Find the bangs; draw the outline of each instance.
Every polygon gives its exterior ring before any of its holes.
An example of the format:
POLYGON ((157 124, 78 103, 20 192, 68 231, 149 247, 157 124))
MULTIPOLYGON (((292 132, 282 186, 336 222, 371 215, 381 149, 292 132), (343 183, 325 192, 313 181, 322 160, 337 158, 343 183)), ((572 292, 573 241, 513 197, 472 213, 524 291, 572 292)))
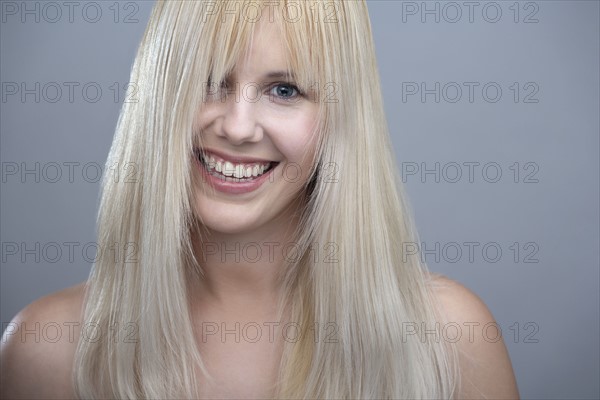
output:
POLYGON ((272 1, 225 0, 214 7, 203 6, 202 19, 203 35, 206 39, 205 45, 198 50, 209 55, 208 76, 204 77, 206 81, 221 82, 230 75, 240 61, 246 61, 253 43, 255 31, 260 23, 272 21, 276 24, 285 53, 286 65, 286 72, 293 77, 300 90, 313 96, 318 100, 322 85, 326 80, 322 66, 323 62, 317 51, 325 48, 313 17, 309 2, 292 2, 293 8, 288 0, 282 0, 273 5, 272 1), (286 14, 292 9, 298 10, 302 18, 291 18, 286 14), (256 14, 263 10, 263 14, 256 14))
MULTIPOLYGON (((189 77, 195 87, 202 85, 202 91, 205 95, 207 90, 215 91, 215 83, 226 81, 239 63, 248 61, 258 24, 273 22, 276 26, 284 53, 287 73, 301 92, 306 94, 309 99, 319 104, 316 132, 318 136, 315 158, 321 160, 324 134, 328 125, 326 117, 332 113, 327 108, 329 102, 338 103, 335 98, 337 87, 334 83, 335 68, 325 66, 333 62, 329 53, 337 35, 326 31, 336 31, 336 24, 321 24, 311 7, 312 2, 281 0, 274 2, 270 0, 226 0, 222 2, 201 5, 198 22, 201 26, 200 33, 202 43, 198 48, 195 60, 201 63, 193 66, 194 74, 189 77)), ((195 134, 193 140, 202 148, 202 135, 195 134)), ((194 6, 198 7, 198 3, 190 2, 194 6)), ((317 171, 312 170, 311 175, 317 171)), ((193 130, 198 133, 197 128, 193 130)))

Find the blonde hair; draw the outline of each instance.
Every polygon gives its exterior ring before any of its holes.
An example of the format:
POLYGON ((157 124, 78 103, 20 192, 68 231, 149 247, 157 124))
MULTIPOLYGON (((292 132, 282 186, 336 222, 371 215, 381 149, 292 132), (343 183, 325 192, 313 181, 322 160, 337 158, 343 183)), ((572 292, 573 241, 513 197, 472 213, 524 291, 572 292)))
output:
MULTIPOLYGON (((427 269, 418 257, 407 257, 401 244, 418 241, 402 190, 386 124, 369 17, 365 1, 337 1, 317 2, 280 0, 278 10, 299 10, 302 18, 276 17, 286 47, 289 65, 302 89, 318 83, 320 112, 318 148, 304 212, 295 236, 305 255, 284 266, 285 303, 291 308, 291 320, 299 322, 299 342, 285 344, 276 394, 276 398, 453 398, 458 379, 454 347, 434 336, 405 336, 406 321, 431 328, 440 318, 428 281, 427 269), (321 327, 334 321, 338 342, 314 341, 307 332, 316 324, 321 327), (310 243, 332 244, 337 262, 309 256, 310 243), (327 13, 315 14, 314 6, 335 11, 333 23, 327 21, 327 13)), ((191 161, 195 137, 193 121, 203 100, 209 78, 218 82, 230 72, 249 44, 256 23, 250 18, 235 18, 224 11, 243 10, 248 1, 223 1, 209 6, 202 1, 166 1, 156 3, 132 69, 131 79, 140 90, 138 102, 123 105, 107 165, 133 165, 140 174, 134 183, 108 177, 103 181, 98 223, 98 241, 101 248, 134 246, 137 259, 102 257, 96 262, 89 278, 84 320, 105 333, 129 326, 136 330, 136 340, 113 340, 106 336, 96 341, 80 339, 76 353, 75 384, 77 395, 83 398, 197 398, 197 370, 209 377, 194 337, 187 286, 190 269, 202 270, 193 251, 192 236, 195 226, 191 161)))

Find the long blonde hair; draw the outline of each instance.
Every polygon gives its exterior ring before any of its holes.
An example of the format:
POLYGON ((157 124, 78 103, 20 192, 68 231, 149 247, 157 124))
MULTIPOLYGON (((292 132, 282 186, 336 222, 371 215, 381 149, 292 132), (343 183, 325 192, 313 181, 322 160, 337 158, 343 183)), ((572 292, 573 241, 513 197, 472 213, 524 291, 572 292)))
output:
MULTIPOLYGON (((318 84, 320 112, 318 149, 312 178, 306 190, 309 195, 296 237, 305 255, 285 265, 285 301, 291 308, 291 320, 300 324, 299 342, 285 344, 275 397, 284 398, 452 398, 458 380, 454 347, 433 335, 406 336, 406 323, 431 328, 440 318, 428 281, 427 269, 418 257, 407 257, 402 244, 418 242, 402 189, 386 123, 369 17, 365 1, 280 1, 275 13, 288 54, 288 63, 302 89, 318 84), (309 329, 335 322, 337 343, 312 340, 309 329), (335 259, 308 256, 310 243, 330 246, 335 259), (295 9, 301 19, 285 13, 295 9)), ((192 163, 194 139, 193 119, 203 101, 209 76, 218 83, 233 67, 251 39, 255 21, 241 14, 250 1, 210 2, 169 0, 156 3, 132 69, 131 80, 139 89, 138 102, 124 103, 106 165, 134 168, 136 174, 131 181, 105 177, 98 219, 98 241, 101 249, 119 245, 120 257, 100 257, 89 276, 84 319, 105 335, 98 340, 79 340, 76 356, 74 383, 78 396, 85 398, 197 398, 197 371, 209 375, 197 346, 191 319, 187 283, 190 268, 202 269, 193 253, 192 234, 194 225, 192 163), (126 340, 125 332, 134 331, 135 340, 126 340), (106 333, 119 331, 117 341, 106 333), (225 12, 238 11, 237 19, 225 12)))

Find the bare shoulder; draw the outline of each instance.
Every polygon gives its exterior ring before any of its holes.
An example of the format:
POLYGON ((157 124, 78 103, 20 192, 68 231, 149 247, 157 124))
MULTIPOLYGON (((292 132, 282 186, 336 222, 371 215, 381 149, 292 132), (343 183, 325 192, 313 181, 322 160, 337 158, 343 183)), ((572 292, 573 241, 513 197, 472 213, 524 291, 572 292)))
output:
POLYGON ((71 376, 74 357, 82 321, 81 317, 85 288, 85 283, 77 285, 43 297, 28 305, 15 316, 11 322, 4 327, 0 350, 1 367, 0 374, 1 398, 74 398, 71 376))
POLYGON ((480 297, 463 285, 442 275, 432 275, 428 282, 437 301, 440 313, 443 319, 442 326, 447 328, 442 337, 447 340, 455 342, 457 347, 461 377, 461 385, 458 398, 462 399, 481 398, 508 399, 518 399, 519 395, 515 377, 510 359, 499 326, 490 310, 480 297))
POLYGON ((475 317, 479 320, 486 320, 486 323, 495 321, 492 314, 484 302, 472 291, 460 283, 443 275, 437 274, 432 274, 428 283, 431 288, 433 293, 438 301, 441 313, 449 318, 448 322, 467 322, 475 317))

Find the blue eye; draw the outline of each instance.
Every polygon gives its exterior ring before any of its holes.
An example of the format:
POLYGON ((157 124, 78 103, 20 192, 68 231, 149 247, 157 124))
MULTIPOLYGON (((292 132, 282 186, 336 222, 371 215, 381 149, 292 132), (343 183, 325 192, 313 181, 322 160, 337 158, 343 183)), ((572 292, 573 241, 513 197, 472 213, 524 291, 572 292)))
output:
POLYGON ((279 83, 274 85, 271 90, 271 94, 284 99, 292 99, 302 94, 298 88, 295 85, 287 83, 279 83))

